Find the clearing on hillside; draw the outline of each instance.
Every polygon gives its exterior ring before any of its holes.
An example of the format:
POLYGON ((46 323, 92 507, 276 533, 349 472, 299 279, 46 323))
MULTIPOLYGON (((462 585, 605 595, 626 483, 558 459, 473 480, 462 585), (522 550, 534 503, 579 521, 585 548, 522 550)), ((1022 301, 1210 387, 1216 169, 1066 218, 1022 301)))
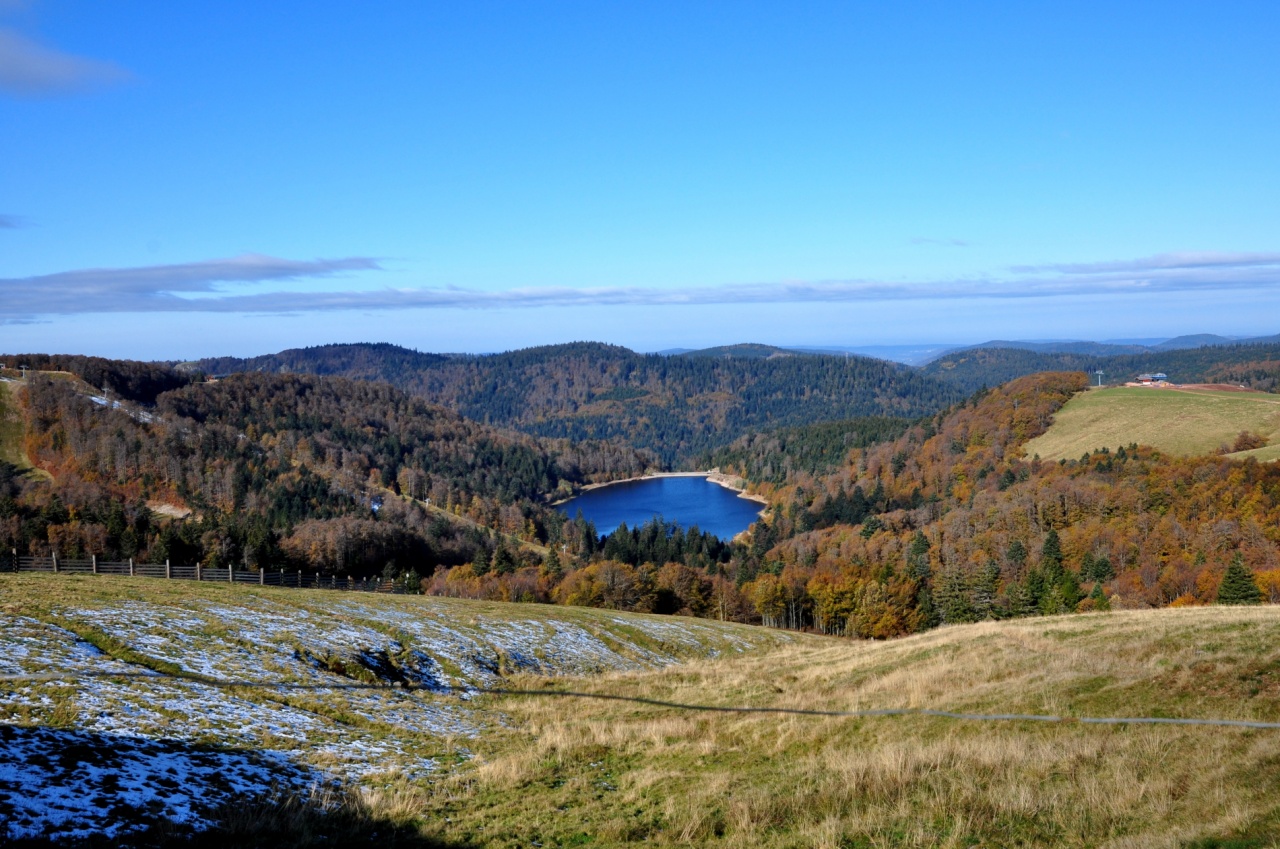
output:
POLYGON ((1026 456, 1049 460, 1072 459, 1104 447, 1112 449, 1135 443, 1183 456, 1211 454, 1224 445, 1231 445, 1242 430, 1255 433, 1267 439, 1267 447, 1233 455, 1268 460, 1280 457, 1280 396, 1253 392, 1135 387, 1092 389, 1074 396, 1054 417, 1054 422, 1047 432, 1026 444, 1026 456))
POLYGON ((6 380, 0 380, 0 461, 8 462, 24 470, 32 467, 23 449, 23 438, 24 432, 21 415, 18 409, 13 393, 18 383, 6 380))

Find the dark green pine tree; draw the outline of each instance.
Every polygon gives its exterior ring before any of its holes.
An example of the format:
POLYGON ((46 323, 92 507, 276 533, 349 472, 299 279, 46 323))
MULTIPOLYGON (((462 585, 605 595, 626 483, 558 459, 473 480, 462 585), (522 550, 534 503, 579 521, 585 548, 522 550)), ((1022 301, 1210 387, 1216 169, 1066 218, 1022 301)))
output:
POLYGON ((1244 564, 1242 556, 1237 553, 1227 568, 1218 590, 1218 603, 1232 605, 1246 605, 1261 604, 1262 594, 1251 572, 1244 564))
POLYGON ((929 559, 930 542, 921 531, 917 530, 910 541, 907 554, 908 575, 923 580, 927 580, 931 574, 929 559))
POLYGON ((1067 611, 1074 611, 1084 596, 1077 576, 1069 570, 1064 570, 1063 574, 1058 583, 1058 588, 1061 592, 1067 611))
POLYGON ((1056 584, 1061 580, 1063 569, 1063 559, 1060 539, 1056 530, 1051 528, 1046 536, 1041 553, 1041 567, 1045 573, 1046 583, 1051 584, 1056 584))
POLYGON ((491 563, 492 572, 493 571, 500 575, 510 574, 515 572, 516 568, 516 563, 511 551, 507 547, 504 543, 499 543, 494 552, 491 563))
POLYGON ((1097 582, 1094 587, 1089 597, 1093 600, 1094 604, 1093 610, 1097 611, 1108 611, 1111 609, 1110 602, 1102 587, 1102 582, 1097 582))
POLYGON ((1026 547, 1020 540, 1015 539, 1009 545, 1006 556, 1008 561, 1014 565, 1016 573, 1020 573, 1027 560, 1028 554, 1026 547))

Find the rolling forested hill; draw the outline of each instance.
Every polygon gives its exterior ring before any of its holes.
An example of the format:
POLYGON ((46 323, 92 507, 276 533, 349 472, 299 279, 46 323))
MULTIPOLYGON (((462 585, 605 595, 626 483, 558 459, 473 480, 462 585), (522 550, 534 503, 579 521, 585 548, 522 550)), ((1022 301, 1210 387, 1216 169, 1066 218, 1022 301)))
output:
POLYGON ((1264 385, 1252 385, 1249 381, 1256 365, 1267 371, 1266 363, 1280 360, 1280 341, 1255 344, 1221 345, 1109 356, 1070 352, 1039 352, 1017 348, 989 347, 952 352, 929 363, 921 370, 924 374, 956 387, 966 394, 988 387, 994 387, 1021 376, 1048 371, 1080 371, 1092 374, 1101 368, 1105 373, 1104 382, 1112 384, 1123 383, 1144 372, 1164 372, 1176 383, 1214 382, 1240 375, 1243 379, 1237 381, 1254 388, 1270 389, 1274 385, 1275 371, 1272 366, 1268 377, 1274 382, 1264 385))
POLYGON ((428 574, 436 565, 490 559, 495 549, 558 540, 563 516, 545 505, 545 495, 584 484, 639 474, 656 458, 612 444, 547 440, 477 424, 384 384, 305 375, 242 374, 214 383, 193 384, 159 394, 151 408, 104 398, 82 381, 36 372, 26 381, 6 383, 6 397, 21 417, 23 453, 53 480, 34 479, 13 463, 0 463, 0 546, 25 553, 104 557, 271 568, 285 566, 365 575, 381 573, 391 560, 428 574), (186 521, 162 519, 155 507, 174 513, 192 512, 186 521), (432 501, 433 509, 398 496, 432 501))
POLYGON ((870 358, 814 355, 752 357, 640 355, 622 347, 593 343, 574 343, 475 357, 438 357, 387 346, 350 345, 309 348, 241 361, 227 359, 204 361, 197 366, 212 373, 246 370, 328 373, 386 381, 410 393, 453 409, 470 419, 550 438, 622 440, 634 448, 652 451, 668 465, 683 464, 752 431, 864 416, 918 416, 932 413, 961 399, 966 391, 902 366, 870 358))

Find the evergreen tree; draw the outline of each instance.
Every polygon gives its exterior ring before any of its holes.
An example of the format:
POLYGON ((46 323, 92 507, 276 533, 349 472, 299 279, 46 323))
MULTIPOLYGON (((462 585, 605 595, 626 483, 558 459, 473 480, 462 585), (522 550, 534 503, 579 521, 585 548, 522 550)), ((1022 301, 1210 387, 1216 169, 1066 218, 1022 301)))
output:
POLYGON ((1055 529, 1051 528, 1046 536, 1042 549, 1040 564, 1045 574, 1046 583, 1050 585, 1056 584, 1061 580, 1063 572, 1063 560, 1060 539, 1055 529))
POLYGON ((1242 557, 1238 552, 1229 565, 1219 586, 1217 599, 1219 604, 1238 605, 1253 605, 1262 603, 1262 594, 1251 572, 1244 564, 1242 557))
POLYGON ((916 595, 916 606, 919 617, 918 631, 922 631, 937 627, 942 623, 942 619, 935 604, 931 590, 927 584, 921 583, 916 595))
POLYGON ((975 612, 967 577, 962 570, 953 567, 942 571, 937 584, 935 600, 938 612, 943 622, 951 624, 977 621, 978 617, 975 612))
POLYGON ((1028 555, 1025 545, 1019 540, 1015 539, 1010 544, 1007 550, 1006 557, 1009 562, 1014 565, 1019 574, 1026 562, 1028 555))
POLYGON ((1061 592, 1065 605, 1069 611, 1074 611, 1083 597, 1083 594, 1079 580, 1075 573, 1069 570, 1065 570, 1057 585, 1057 589, 1061 592))
POLYGON ((516 568, 515 559, 505 543, 500 543, 495 549, 493 555, 491 565, 494 572, 500 575, 512 574, 516 568))
POLYGON ((989 618, 993 616, 1000 576, 999 566, 994 561, 988 561, 983 568, 973 589, 973 613, 978 620, 989 618))
POLYGON ((563 568, 558 551, 552 545, 543 561, 541 569, 542 574, 557 581, 563 576, 563 568))
POLYGON ((917 530, 910 541, 907 554, 907 572, 910 576, 927 581, 930 576, 930 568, 929 557, 930 543, 921 530, 917 530))
POLYGON ((1095 583, 1095 585, 1089 597, 1093 602, 1093 609, 1096 611, 1109 611, 1111 608, 1110 601, 1103 590, 1101 582, 1095 583))
POLYGON ((416 569, 411 568, 401 576, 400 581, 406 593, 411 594, 421 594, 422 590, 422 577, 416 569))
POLYGON ((1041 613, 1045 615, 1054 615, 1069 612, 1070 608, 1068 608, 1061 586, 1054 585, 1052 589, 1043 596, 1040 602, 1039 608, 1041 613))
POLYGON ((1007 588, 1007 612, 1010 617, 1020 617, 1032 615, 1037 611, 1036 602, 1028 588, 1023 582, 1014 582, 1007 588))
POLYGON ((1095 573, 1096 562, 1093 552, 1085 552, 1081 560, 1080 573, 1080 579, 1083 581, 1093 581, 1097 580, 1095 573))
POLYGON ((476 577, 480 577, 486 574, 490 571, 490 561, 488 553, 483 547, 478 547, 471 563, 471 568, 473 573, 476 577))

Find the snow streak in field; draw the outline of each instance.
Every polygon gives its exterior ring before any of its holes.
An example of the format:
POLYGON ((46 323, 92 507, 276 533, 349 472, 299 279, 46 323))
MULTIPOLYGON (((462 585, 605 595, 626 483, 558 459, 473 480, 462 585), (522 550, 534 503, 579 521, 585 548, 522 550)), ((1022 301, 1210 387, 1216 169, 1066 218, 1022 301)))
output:
POLYGON ((503 720, 477 708, 471 696, 517 670, 552 675, 653 668, 687 659, 743 650, 755 641, 745 629, 597 613, 512 608, 502 617, 490 607, 414 598, 359 599, 237 592, 218 602, 196 596, 174 604, 120 599, 97 606, 55 608, 51 615, 66 626, 0 611, 0 840, 32 835, 124 834, 163 819, 203 829, 217 805, 332 782, 364 783, 429 776, 442 755, 458 756, 457 744, 503 720), (183 670, 177 677, 108 656, 72 631, 92 628, 149 659, 152 666, 183 670))

